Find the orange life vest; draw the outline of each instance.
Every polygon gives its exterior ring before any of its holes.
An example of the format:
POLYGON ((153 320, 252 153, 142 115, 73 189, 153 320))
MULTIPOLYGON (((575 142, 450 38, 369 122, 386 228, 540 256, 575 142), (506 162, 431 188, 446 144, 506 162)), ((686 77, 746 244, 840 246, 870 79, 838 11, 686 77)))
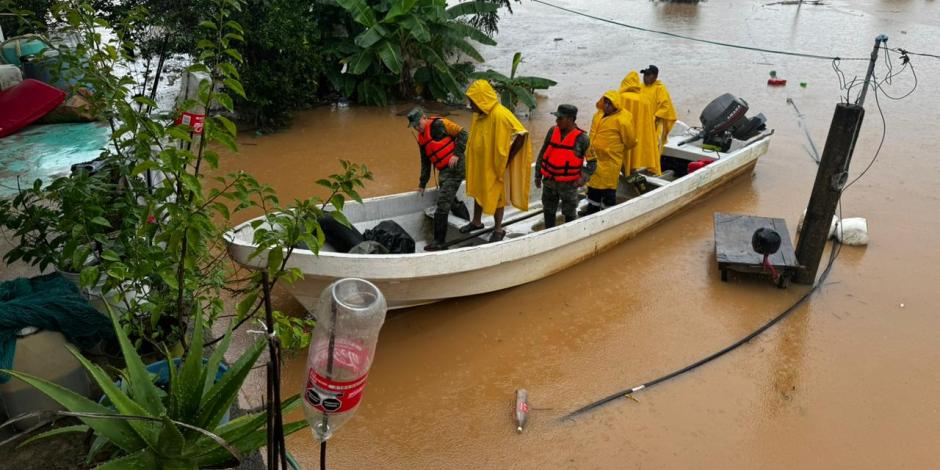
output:
POLYGON ((431 126, 441 117, 430 117, 429 121, 425 127, 424 132, 420 133, 418 137, 418 142, 425 154, 429 159, 432 165, 439 170, 445 169, 454 153, 457 146, 450 134, 439 140, 434 140, 431 135, 431 126))
POLYGON ((547 148, 542 158, 540 171, 543 177, 552 179, 557 182, 568 182, 577 181, 581 176, 581 170, 584 158, 575 155, 574 146, 578 137, 584 132, 578 128, 571 130, 562 140, 559 128, 555 126, 547 148))

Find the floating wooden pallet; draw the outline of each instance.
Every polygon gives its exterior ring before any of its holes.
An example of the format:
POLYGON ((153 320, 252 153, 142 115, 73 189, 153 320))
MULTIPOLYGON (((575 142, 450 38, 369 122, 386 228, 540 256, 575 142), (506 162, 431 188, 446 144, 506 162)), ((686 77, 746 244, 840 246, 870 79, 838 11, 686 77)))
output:
POLYGON ((791 278, 800 267, 796 257, 787 226, 784 219, 761 217, 740 214, 714 213, 715 237, 715 250, 722 281, 728 281, 728 271, 756 274, 770 275, 763 266, 763 256, 753 250, 751 242, 753 233, 760 228, 769 228, 777 232, 782 240, 780 249, 768 259, 780 275, 777 284, 779 288, 786 288, 791 278))

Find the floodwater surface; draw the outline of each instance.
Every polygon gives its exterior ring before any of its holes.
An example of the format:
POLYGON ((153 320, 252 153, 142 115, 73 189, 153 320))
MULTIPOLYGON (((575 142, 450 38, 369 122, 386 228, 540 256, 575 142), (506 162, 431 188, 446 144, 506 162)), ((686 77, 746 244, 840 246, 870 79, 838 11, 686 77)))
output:
MULTIPOLYGON (((871 169, 843 195, 842 215, 867 217, 872 241, 868 247, 845 247, 822 290, 784 321, 740 349, 697 370, 636 394, 637 402, 621 399, 568 423, 558 417, 596 399, 648 381, 693 362, 741 338, 776 315, 806 292, 805 285, 781 290, 758 278, 720 282, 713 251, 713 212, 734 212, 785 218, 792 233, 809 197, 816 170, 791 100, 799 108, 815 146, 822 151, 834 106, 843 94, 831 61, 719 47, 636 31, 525 1, 500 22, 499 46, 483 49, 487 67, 507 72, 514 51, 524 53, 519 74, 552 77, 559 85, 541 93, 538 110, 525 123, 539 143, 553 120, 547 113, 563 102, 578 105, 580 126, 588 128, 594 104, 607 88, 617 88, 627 71, 657 64, 682 120, 696 125, 704 104, 726 91, 742 97, 777 130, 769 150, 754 171, 631 240, 551 277, 512 289, 394 312, 387 318, 359 413, 329 441, 329 468, 940 468, 940 341, 940 316, 932 299, 940 273, 940 252, 928 240, 938 230, 940 162, 934 150, 940 103, 933 81, 940 75, 940 59, 912 55, 919 88, 900 102, 870 92, 851 174, 854 179, 870 162, 886 128, 883 148, 871 169), (534 411, 526 432, 517 435, 511 416, 515 389, 527 388, 534 411), (771 70, 790 82, 780 89, 765 86, 771 70)), ((656 2, 556 0, 560 5, 625 23, 723 42, 849 58, 868 57, 876 34, 888 34, 889 46, 933 54, 940 53, 940 5, 927 1, 831 1, 822 6, 715 0, 697 5, 673 5, 656 2)), ((241 152, 224 170, 247 169, 278 189, 283 200, 315 193, 314 180, 339 170, 338 158, 367 164, 376 174, 363 193, 372 196, 412 190, 417 186, 419 165, 415 141, 400 114, 409 104, 381 108, 319 108, 299 114, 292 128, 274 135, 242 138, 241 152)), ((318 468, 319 447, 307 430, 291 436, 286 443, 305 468, 318 468)), ((301 390, 305 354, 288 360, 283 382, 285 393, 301 390)), ((907 69, 883 85, 886 93, 899 98, 915 84, 907 69)), ((866 61, 843 60, 838 66, 849 79, 865 74, 866 61)), ((462 124, 469 124, 468 111, 441 107, 462 124)))

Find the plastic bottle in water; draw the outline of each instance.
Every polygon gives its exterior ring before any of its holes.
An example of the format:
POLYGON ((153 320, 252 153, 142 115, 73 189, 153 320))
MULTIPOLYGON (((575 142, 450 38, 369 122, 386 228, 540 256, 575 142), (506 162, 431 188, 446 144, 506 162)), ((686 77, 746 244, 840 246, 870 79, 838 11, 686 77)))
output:
POLYGON ((336 281, 323 290, 316 314, 316 324, 309 348, 303 394, 305 416, 316 438, 322 442, 330 438, 335 431, 353 416, 362 398, 380 329, 384 322, 387 306, 383 295, 375 285, 362 279, 348 278, 336 281))

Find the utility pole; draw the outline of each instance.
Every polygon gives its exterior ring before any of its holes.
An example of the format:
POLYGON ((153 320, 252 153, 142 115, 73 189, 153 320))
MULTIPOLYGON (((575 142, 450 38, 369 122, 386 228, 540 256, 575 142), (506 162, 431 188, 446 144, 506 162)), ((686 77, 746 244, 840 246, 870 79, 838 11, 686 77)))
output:
POLYGON ((880 34, 875 40, 863 88, 855 104, 843 103, 837 104, 819 165, 817 174, 796 248, 796 256, 802 267, 797 273, 794 282, 812 285, 815 281, 817 272, 827 239, 832 219, 848 177, 849 167, 864 116, 863 106, 867 90, 870 84, 881 45, 886 44, 888 37, 880 34))

